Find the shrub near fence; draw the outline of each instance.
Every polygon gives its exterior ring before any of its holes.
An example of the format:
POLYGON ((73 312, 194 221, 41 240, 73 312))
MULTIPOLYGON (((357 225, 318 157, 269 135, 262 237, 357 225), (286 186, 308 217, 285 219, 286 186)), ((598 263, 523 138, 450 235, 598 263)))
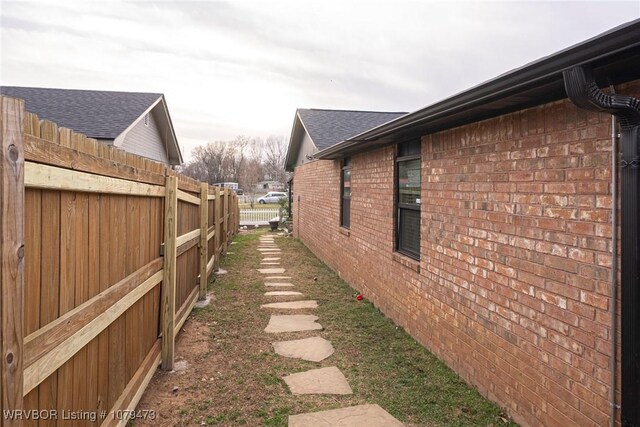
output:
POLYGON ((2 426, 20 425, 33 409, 49 419, 29 420, 29 425, 126 425, 126 410, 134 409, 160 361, 164 369, 172 369, 174 339, 199 296, 204 298, 208 278, 239 227, 238 198, 229 191, 212 187, 180 175, 163 165, 101 143, 25 112, 23 101, 0 96, 0 187, 1 319, 2 426), (80 422, 64 419, 64 415, 81 418, 80 422))

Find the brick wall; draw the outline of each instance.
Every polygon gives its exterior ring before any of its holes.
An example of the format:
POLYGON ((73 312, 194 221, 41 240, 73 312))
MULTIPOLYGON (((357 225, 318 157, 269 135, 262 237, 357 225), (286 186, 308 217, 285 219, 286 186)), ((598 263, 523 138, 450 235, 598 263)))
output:
MULTIPOLYGON (((422 164, 421 259, 419 263, 394 252, 394 150, 391 146, 352 157, 351 229, 347 232, 339 227, 340 162, 316 161, 296 168, 294 186, 294 232, 309 248, 379 308, 489 398, 501 405, 522 425, 594 426, 608 424, 610 320, 609 312, 611 169, 610 116, 584 112, 565 100, 422 137, 422 164)), ((640 94, 640 81, 616 88, 621 93, 640 94)))

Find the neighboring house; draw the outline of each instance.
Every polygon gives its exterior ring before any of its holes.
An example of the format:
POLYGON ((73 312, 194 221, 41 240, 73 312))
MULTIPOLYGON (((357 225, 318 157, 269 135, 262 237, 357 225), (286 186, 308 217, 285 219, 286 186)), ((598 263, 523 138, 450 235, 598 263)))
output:
MULTIPOLYGON (((293 232, 318 256, 387 315, 485 395, 501 405, 522 426, 607 426, 616 407, 624 425, 640 425, 640 275, 638 211, 640 180, 640 21, 634 21, 417 111, 316 152, 314 161, 302 162, 300 144, 290 144, 288 167, 295 165, 293 232), (611 302, 613 286, 618 286, 618 314, 614 315, 611 302), (616 151, 616 132, 621 132, 620 157, 616 151), (612 137, 613 117, 621 119, 612 137), (622 224, 611 224, 619 216, 622 224)), ((291 141, 304 140, 303 115, 297 114, 291 141)))
POLYGON ((53 121, 61 127, 65 127, 126 151, 169 165, 180 165, 183 161, 165 99, 164 94, 40 88, 1 86, 0 94, 25 100, 27 111, 37 114, 40 119, 53 121))
POLYGON ((317 151, 324 149, 353 136, 407 114, 403 112, 380 112, 319 109, 297 109, 294 120, 285 165, 287 171, 293 171, 296 166, 309 162, 317 151))
POLYGON ((261 181, 256 184, 255 189, 256 192, 273 191, 281 191, 285 190, 286 186, 284 183, 277 181, 261 181))

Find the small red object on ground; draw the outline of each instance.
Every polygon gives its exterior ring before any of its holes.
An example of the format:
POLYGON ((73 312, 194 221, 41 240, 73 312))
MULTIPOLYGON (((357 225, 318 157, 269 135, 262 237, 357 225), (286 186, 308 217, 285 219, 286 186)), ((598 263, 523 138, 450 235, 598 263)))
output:
POLYGON ((364 299, 362 298, 364 298, 362 294, 358 294, 356 297, 356 300, 360 301, 364 299))

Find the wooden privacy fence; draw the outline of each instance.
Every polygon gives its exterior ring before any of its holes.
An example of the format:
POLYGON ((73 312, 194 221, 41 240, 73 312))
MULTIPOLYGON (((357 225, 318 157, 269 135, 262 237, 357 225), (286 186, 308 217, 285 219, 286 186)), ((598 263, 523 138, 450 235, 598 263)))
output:
POLYGON ((181 175, 163 165, 117 149, 27 113, 21 100, 0 96, 0 187, 1 319, 0 344, 2 348, 1 387, 2 414, 0 425, 125 425, 160 362, 165 369, 172 369, 175 338, 198 298, 205 296, 208 279, 240 226, 237 197, 228 190, 216 188, 181 175))

